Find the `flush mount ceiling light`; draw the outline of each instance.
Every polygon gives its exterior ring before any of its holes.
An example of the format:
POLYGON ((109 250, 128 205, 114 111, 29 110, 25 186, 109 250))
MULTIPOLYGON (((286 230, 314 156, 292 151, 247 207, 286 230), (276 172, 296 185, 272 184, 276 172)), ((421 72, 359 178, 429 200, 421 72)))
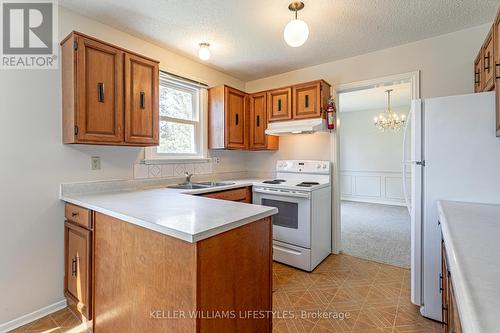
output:
POLYGON ((202 42, 204 43, 199 43, 199 48, 198 55, 201 60, 205 61, 209 59, 210 57, 210 52, 209 48, 210 44, 206 42, 202 42))
POLYGON ((305 5, 300 1, 294 1, 288 6, 289 10, 295 12, 295 19, 291 20, 286 26, 284 30, 284 38, 287 44, 292 47, 298 47, 302 45, 307 41, 309 33, 309 29, 307 23, 297 18, 297 12, 303 9, 305 5))
POLYGON ((386 90, 386 91, 388 98, 388 104, 387 108, 385 112, 379 115, 374 118, 374 124, 381 132, 392 131, 396 132, 400 130, 405 123, 406 122, 406 118, 404 114, 399 115, 393 111, 392 112, 390 94, 394 90, 392 89, 386 90))

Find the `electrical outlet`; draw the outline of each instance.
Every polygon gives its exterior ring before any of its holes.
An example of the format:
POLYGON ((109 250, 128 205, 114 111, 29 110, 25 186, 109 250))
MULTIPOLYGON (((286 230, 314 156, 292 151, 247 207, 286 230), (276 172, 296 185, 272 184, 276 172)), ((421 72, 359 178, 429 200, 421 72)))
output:
POLYGON ((220 158, 218 157, 213 157, 213 164, 220 164, 220 158))
POLYGON ((91 169, 94 170, 100 170, 101 168, 101 164, 100 157, 98 156, 92 156, 91 159, 91 169))

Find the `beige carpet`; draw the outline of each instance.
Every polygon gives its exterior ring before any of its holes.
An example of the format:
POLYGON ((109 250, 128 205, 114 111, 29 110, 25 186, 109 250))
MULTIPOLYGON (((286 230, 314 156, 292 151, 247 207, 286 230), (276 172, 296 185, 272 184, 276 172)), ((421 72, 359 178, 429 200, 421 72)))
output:
POLYGON ((341 211, 342 217, 341 222, 342 252, 350 255, 405 268, 410 268, 410 244, 411 240, 410 221, 410 217, 406 207, 385 205, 346 201, 342 201, 341 206, 341 211))

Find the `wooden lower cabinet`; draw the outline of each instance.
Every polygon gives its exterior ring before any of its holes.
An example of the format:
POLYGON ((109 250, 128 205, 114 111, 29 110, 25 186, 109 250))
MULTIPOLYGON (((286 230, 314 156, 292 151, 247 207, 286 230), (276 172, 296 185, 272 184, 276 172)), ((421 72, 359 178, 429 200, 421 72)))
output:
POLYGON ((252 187, 244 187, 241 188, 226 190, 216 192, 212 192, 205 194, 201 194, 201 196, 217 199, 232 201, 242 202, 247 203, 252 203, 252 187))
POLYGON ((71 221, 65 221, 65 275, 64 284, 65 296, 69 306, 76 314, 81 316, 82 320, 91 320, 92 316, 92 231, 82 227, 71 221))
POLYGON ((444 241, 442 241, 442 268, 440 286, 440 290, 442 294, 442 321, 446 332, 453 333, 461 333, 462 331, 455 295, 452 283, 452 278, 451 274, 449 270, 448 261, 444 241))
POLYGON ((271 219, 266 218, 192 244, 96 212, 95 217, 95 249, 94 332, 229 332, 271 332, 272 321, 270 317, 249 319, 244 317, 247 311, 272 311, 272 284, 271 219), (217 313, 235 316, 228 318, 215 318, 217 313))
MULTIPOLYGON (((89 211, 92 229, 87 229, 69 220, 65 222, 65 294, 71 307, 96 333, 115 332, 228 332, 272 332, 272 317, 268 315, 272 309, 272 225, 270 217, 259 220, 194 243, 183 241, 97 212, 89 211)), ((85 209, 69 204, 66 213, 75 212, 75 208, 85 209)), ((237 190, 248 191, 249 187, 237 190)))

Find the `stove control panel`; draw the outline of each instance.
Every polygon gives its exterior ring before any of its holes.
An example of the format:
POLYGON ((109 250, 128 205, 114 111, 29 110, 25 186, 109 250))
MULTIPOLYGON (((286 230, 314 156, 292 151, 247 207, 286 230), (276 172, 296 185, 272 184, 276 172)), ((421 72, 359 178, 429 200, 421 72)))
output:
POLYGON ((281 172, 301 173, 322 174, 330 174, 330 161, 310 160, 278 160, 276 166, 276 171, 281 172))

